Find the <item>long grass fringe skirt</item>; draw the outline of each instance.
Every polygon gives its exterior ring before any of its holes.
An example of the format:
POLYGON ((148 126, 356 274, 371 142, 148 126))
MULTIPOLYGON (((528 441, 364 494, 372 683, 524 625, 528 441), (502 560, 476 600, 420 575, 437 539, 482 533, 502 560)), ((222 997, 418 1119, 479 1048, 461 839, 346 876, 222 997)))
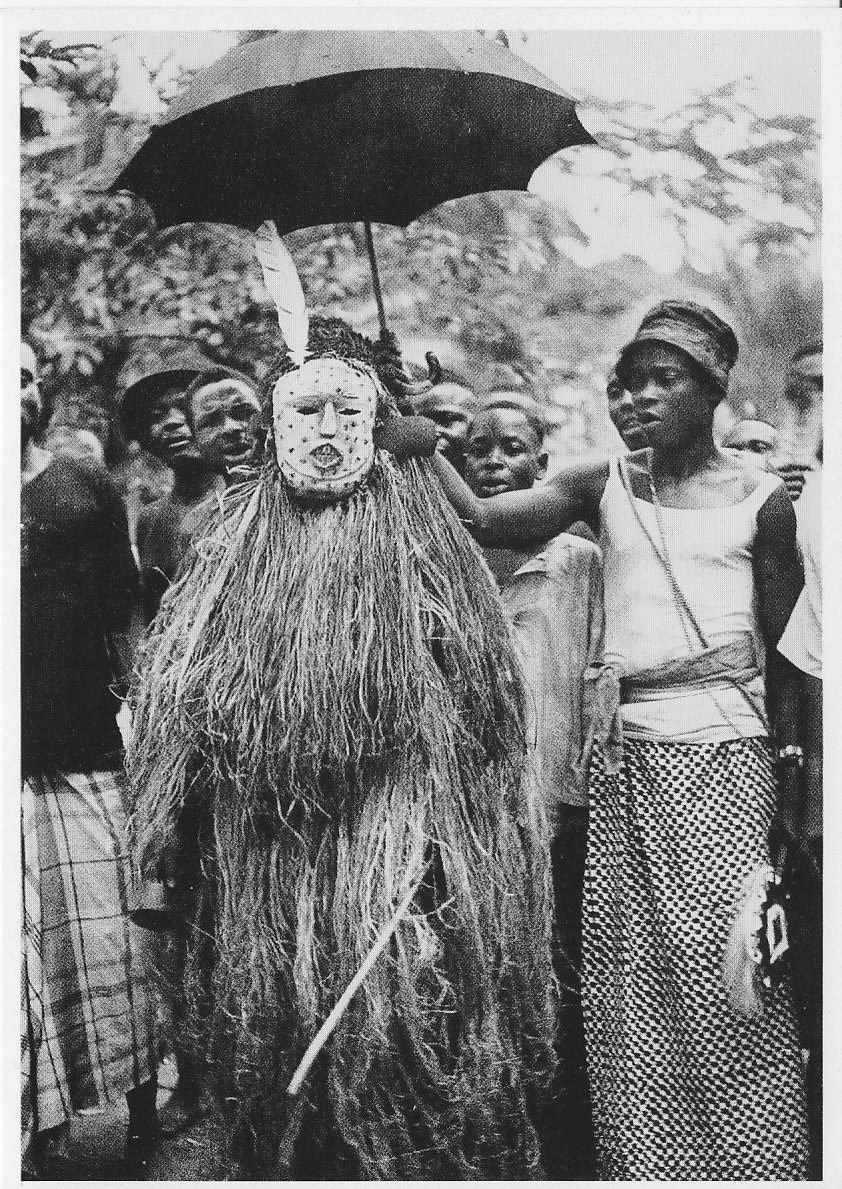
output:
POLYGON ((126 788, 122 773, 105 771, 85 774, 56 774, 26 779, 22 792, 23 910, 21 1017, 22 1122, 25 1146, 30 1133, 63 1124, 75 1111, 117 1101, 125 1092, 149 1079, 153 1071, 152 1016, 147 990, 144 934, 127 917, 130 871, 126 847, 126 788))
POLYGON ((766 837, 776 797, 771 751, 765 740, 752 739, 697 745, 627 741, 621 773, 609 776, 598 753, 592 763, 589 844, 584 894, 583 993, 589 1071, 601 1178, 606 1179, 804 1179, 807 1172, 808 1144, 800 1051, 786 982, 777 990, 762 1018, 744 1019, 729 1009, 720 969, 733 909, 743 877, 768 854, 766 837))

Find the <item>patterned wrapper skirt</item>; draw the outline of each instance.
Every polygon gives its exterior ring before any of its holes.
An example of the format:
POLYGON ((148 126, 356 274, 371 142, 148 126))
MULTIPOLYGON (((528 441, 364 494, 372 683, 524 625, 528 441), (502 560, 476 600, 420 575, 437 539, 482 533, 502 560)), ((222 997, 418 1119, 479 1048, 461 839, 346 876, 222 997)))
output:
POLYGON ((149 1079, 154 1071, 153 1016, 147 991, 144 933, 129 921, 130 868, 126 842, 127 801, 123 773, 105 771, 83 774, 56 774, 27 778, 22 789, 23 913, 21 1000, 22 1124, 25 1151, 32 1133, 62 1124, 76 1111, 117 1101, 125 1092, 149 1079))
POLYGON ((598 751, 592 762, 590 827, 584 899, 583 992, 589 1074, 602 1179, 804 1179, 807 1173, 808 1145, 801 1058, 786 981, 775 991, 762 1017, 745 1019, 730 1009, 723 984, 721 960, 743 877, 768 856, 767 831, 774 808, 775 784, 771 751, 765 739, 744 739, 720 744, 684 744, 626 740, 621 773, 608 775, 598 751))

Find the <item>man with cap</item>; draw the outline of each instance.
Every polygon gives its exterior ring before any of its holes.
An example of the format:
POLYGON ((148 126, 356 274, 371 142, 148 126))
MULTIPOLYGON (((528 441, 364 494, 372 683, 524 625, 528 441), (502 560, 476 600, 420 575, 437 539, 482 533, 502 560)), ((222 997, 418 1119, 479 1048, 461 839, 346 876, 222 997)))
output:
POLYGON ((190 529, 197 510, 208 494, 224 486, 221 474, 209 465, 196 443, 188 413, 187 389, 197 377, 213 366, 196 348, 169 348, 129 361, 123 372, 122 418, 126 432, 154 457, 173 470, 174 482, 170 492, 140 511, 136 528, 136 542, 140 564, 144 616, 147 623, 155 616, 164 592, 174 577, 190 538, 190 529))
POLYGON ((803 585, 792 504, 781 480, 713 442, 714 409, 724 397, 739 345, 732 329, 711 310, 689 302, 669 301, 650 310, 617 361, 617 380, 631 397, 648 445, 624 459, 591 458, 566 466, 543 487, 479 499, 439 454, 433 463, 456 510, 483 544, 514 544, 547 538, 582 515, 598 526, 604 561, 606 666, 597 692, 602 712, 590 772, 590 823, 584 900, 583 989, 590 1083, 601 1177, 624 1179, 802 1179, 808 1170, 808 1148, 802 1065, 787 985, 768 991, 757 982, 747 945, 735 950, 740 975, 726 991, 722 968, 741 889, 756 885, 778 858, 779 823, 792 827, 802 753, 797 741, 797 674, 775 649, 803 585), (755 643, 760 638, 766 646, 765 686, 755 643))
POLYGON ((116 1102, 125 1094, 129 1104, 128 1175, 138 1176, 148 1163, 155 1132, 156 1073, 152 1015, 143 960, 144 936, 127 918, 130 888, 126 819, 128 804, 116 716, 119 708, 121 638, 129 628, 137 592, 137 579, 122 500, 106 470, 95 463, 52 454, 35 443, 43 413, 34 352, 24 343, 21 353, 21 841, 23 861, 22 1016, 22 1117, 24 1172, 30 1177, 44 1175, 51 1153, 56 1154, 74 1113, 116 1102))

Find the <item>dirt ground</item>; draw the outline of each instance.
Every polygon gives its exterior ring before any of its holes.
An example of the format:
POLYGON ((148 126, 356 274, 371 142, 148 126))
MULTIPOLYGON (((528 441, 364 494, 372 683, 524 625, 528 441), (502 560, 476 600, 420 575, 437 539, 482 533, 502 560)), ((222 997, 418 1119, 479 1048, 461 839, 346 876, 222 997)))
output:
MULTIPOLYGON (((47 1175, 51 1181, 119 1181, 125 1179, 121 1163, 128 1121, 128 1112, 124 1102, 101 1112, 76 1115, 71 1122, 69 1143, 64 1153, 53 1161, 47 1175)), ((197 1181, 217 1179, 213 1155, 216 1148, 216 1129, 213 1119, 207 1116, 185 1131, 173 1136, 162 1135, 159 1139, 147 1181, 197 1181)), ((158 1111, 162 1113, 170 1097, 175 1080, 175 1070, 171 1061, 164 1061, 159 1070, 158 1111)))

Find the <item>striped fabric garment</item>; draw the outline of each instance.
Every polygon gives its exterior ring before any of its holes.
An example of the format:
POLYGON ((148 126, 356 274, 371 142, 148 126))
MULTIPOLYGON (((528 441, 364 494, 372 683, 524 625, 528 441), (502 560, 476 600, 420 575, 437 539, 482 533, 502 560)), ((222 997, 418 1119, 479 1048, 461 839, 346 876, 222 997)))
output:
POLYGON ((148 1080, 154 1071, 153 1018, 147 986, 144 933, 127 918, 131 876, 126 844, 127 797, 123 773, 105 771, 85 774, 55 774, 26 778, 22 792, 23 906, 21 1014, 22 1126, 25 1152, 30 1134, 64 1123, 76 1111, 115 1102, 130 1089, 148 1080))

